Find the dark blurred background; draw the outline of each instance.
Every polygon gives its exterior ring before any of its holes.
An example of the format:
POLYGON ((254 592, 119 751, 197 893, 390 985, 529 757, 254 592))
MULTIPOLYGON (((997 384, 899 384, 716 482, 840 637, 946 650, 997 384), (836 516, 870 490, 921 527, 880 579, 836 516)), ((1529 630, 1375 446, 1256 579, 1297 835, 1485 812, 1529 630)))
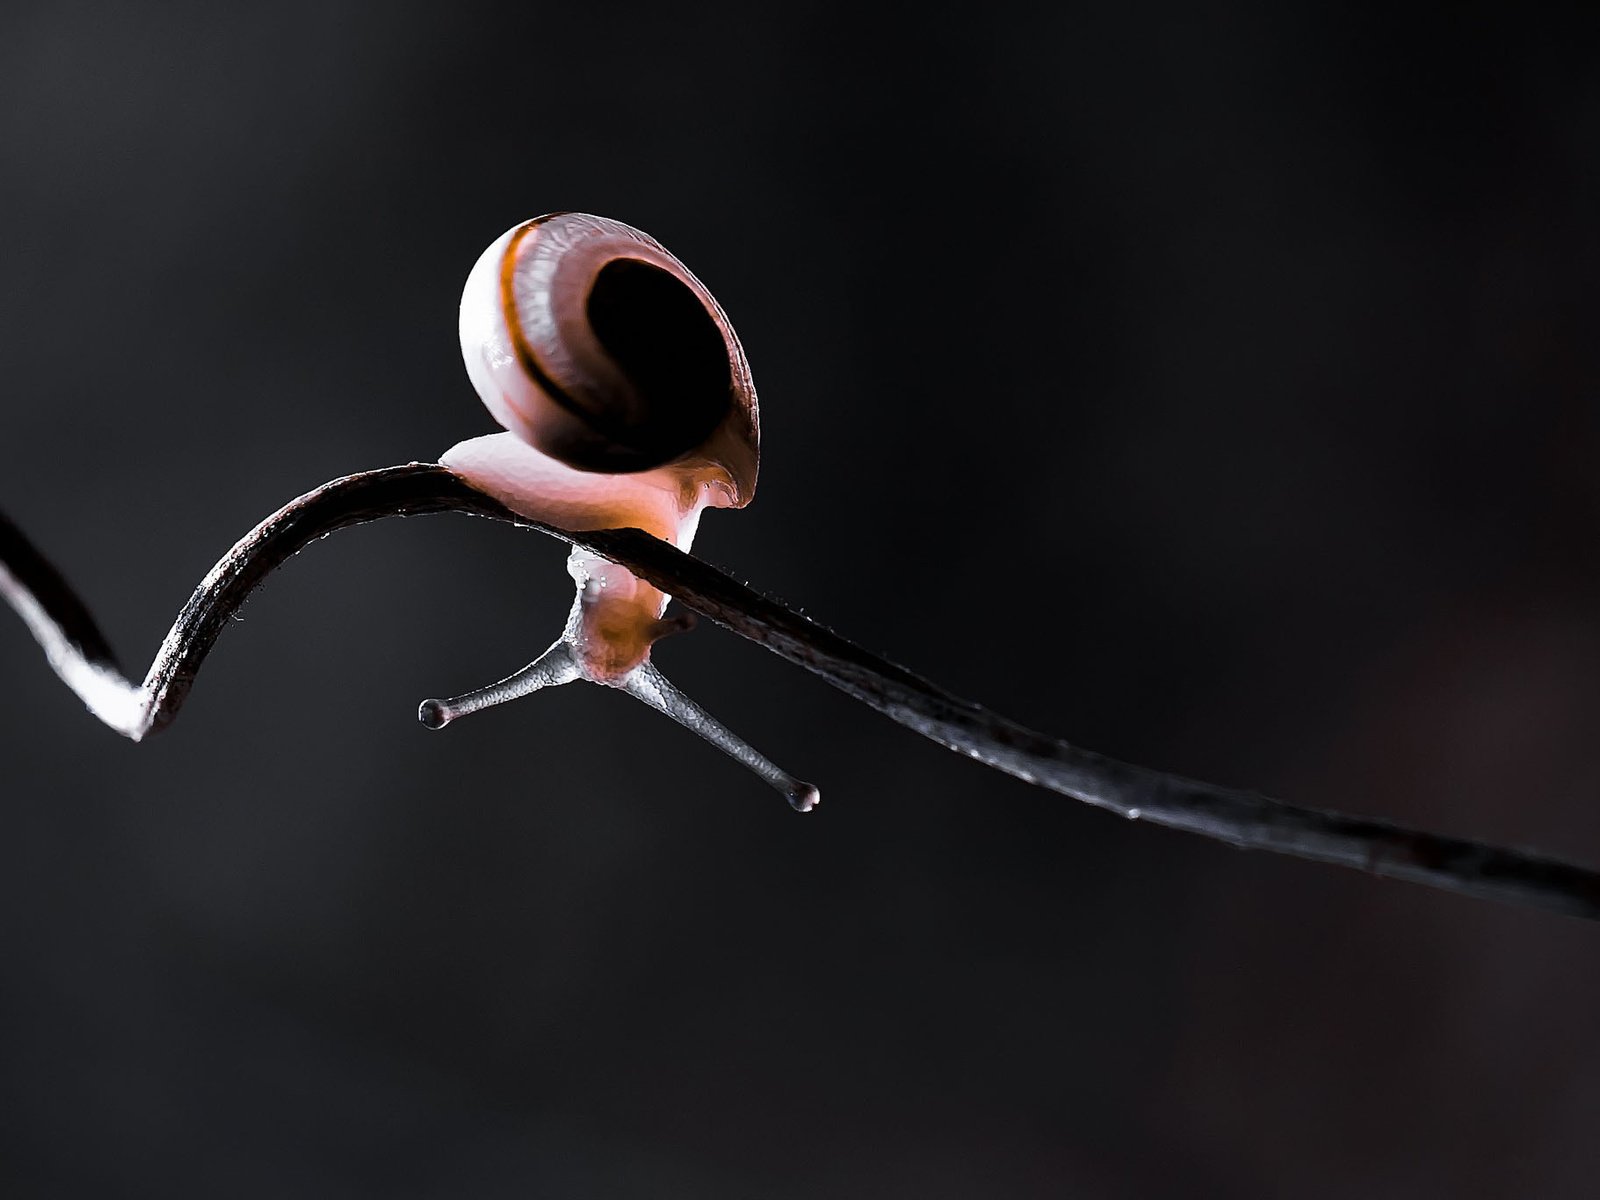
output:
MULTIPOLYGON (((287 499, 337 474, 419 458, 493 427, 465 381, 454 333, 460 282, 482 247, 513 222, 558 207, 610 214, 656 234, 714 289, 743 335, 761 391, 766 452, 756 505, 706 520, 696 550, 863 642, 998 710, 1118 757, 1294 799, 1600 861, 1600 242, 1600 43, 1595 25, 1464 7, 1448 20, 1372 6, 984 6, 972 12, 799 3, 779 9, 299 2, 216 9, 10 2, 0 19, 0 502, 81 587, 130 666, 141 671, 191 588, 234 539, 287 499)), ((1600 938, 1593 927, 1129 825, 958 759, 710 625, 657 655, 682 686, 825 794, 809 818, 685 732, 614 692, 572 686, 429 735, 415 703, 499 678, 553 638, 571 597, 559 544, 460 516, 373 525, 316 545, 273 579, 224 638, 175 728, 137 748, 90 720, 9 613, 0 624, 0 1179, 8 1196, 467 1197, 1591 1197, 1600 1163, 1600 938)))

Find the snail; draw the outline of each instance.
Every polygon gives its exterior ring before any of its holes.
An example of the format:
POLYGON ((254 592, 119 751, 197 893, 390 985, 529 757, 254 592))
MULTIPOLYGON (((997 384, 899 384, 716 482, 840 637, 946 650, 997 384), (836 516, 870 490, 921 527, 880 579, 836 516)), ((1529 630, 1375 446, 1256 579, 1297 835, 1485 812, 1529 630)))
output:
MULTIPOLYGON (((742 508, 754 497, 759 455, 757 394, 742 346, 720 305, 698 279, 654 238, 619 221, 562 211, 520 223, 492 242, 469 273, 460 304, 460 342, 468 377, 490 413, 505 431, 462 441, 440 457, 440 464, 519 514, 572 532, 637 527, 688 552, 705 508, 742 508)), ((499 683, 451 698, 424 700, 418 718, 429 729, 544 688, 584 680, 625 691, 702 736, 785 794, 793 808, 807 812, 819 801, 816 787, 790 776, 733 734, 667 680, 649 659, 654 641, 692 626, 692 617, 664 617, 670 597, 622 567, 575 546, 566 563, 577 593, 561 637, 529 665, 499 683)))

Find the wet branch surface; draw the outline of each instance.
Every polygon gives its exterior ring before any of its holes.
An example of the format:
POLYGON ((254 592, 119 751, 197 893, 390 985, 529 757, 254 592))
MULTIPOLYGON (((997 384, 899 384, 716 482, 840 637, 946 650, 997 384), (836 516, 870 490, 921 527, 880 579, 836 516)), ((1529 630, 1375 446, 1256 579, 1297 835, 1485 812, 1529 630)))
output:
POLYGON ((388 517, 456 511, 503 521, 580 545, 627 567, 689 608, 820 676, 859 701, 920 734, 1014 777, 1130 818, 1195 833, 1239 847, 1329 863, 1491 900, 1523 904, 1590 919, 1600 917, 1600 872, 1532 853, 1397 826, 1383 821, 1310 809, 1113 760, 1026 727, 938 687, 638 529, 571 534, 517 515, 438 465, 416 463, 346 476, 307 493, 273 514, 238 542, 201 582, 166 637, 141 686, 126 679, 83 601, 13 523, 0 513, 0 592, 27 622, 56 671, 102 721, 137 741, 171 723, 228 619, 268 575, 306 545, 339 529, 388 517))

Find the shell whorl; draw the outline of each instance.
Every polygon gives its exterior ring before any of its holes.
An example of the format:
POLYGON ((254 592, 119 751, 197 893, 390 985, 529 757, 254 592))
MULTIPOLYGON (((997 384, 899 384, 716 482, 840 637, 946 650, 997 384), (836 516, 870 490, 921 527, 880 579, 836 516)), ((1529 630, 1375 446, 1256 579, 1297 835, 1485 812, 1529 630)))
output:
POLYGON ((461 338, 466 367, 484 403, 503 426, 545 454, 580 471, 630 473, 681 462, 688 469, 716 469, 736 505, 747 503, 754 490, 760 442, 756 391, 742 347, 720 306, 700 281, 655 239, 623 223, 583 214, 556 212, 513 227, 488 248, 469 277, 462 301, 461 338))

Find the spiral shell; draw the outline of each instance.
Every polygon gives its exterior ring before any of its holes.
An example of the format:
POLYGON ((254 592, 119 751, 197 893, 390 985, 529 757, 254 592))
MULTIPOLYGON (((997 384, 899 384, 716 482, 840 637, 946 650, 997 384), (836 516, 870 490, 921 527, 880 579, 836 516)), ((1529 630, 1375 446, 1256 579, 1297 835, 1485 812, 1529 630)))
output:
POLYGON ((744 506, 754 493, 759 452, 759 422, 755 389, 743 348, 719 304, 699 280, 654 238, 621 222, 585 214, 554 213, 519 224, 495 239, 469 274, 460 305, 460 338, 467 372, 486 407, 503 427, 547 456, 576 470, 612 474, 639 472, 671 464, 689 469, 714 468, 731 507, 744 506))

